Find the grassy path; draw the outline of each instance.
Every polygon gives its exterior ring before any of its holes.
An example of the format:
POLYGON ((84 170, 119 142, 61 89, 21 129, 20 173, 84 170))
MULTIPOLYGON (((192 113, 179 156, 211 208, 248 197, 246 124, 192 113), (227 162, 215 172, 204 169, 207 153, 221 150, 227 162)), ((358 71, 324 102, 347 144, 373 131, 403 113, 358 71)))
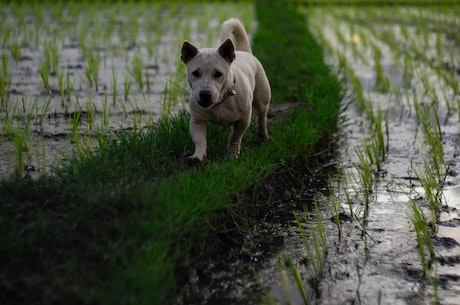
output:
POLYGON ((229 236, 243 230, 252 220, 250 211, 257 208, 268 209, 270 194, 257 201, 245 191, 251 188, 255 189, 269 177, 285 171, 299 172, 294 166, 299 159, 309 161, 326 152, 336 130, 341 92, 339 84, 323 62, 322 51, 307 30, 305 18, 279 1, 256 1, 256 10, 260 27, 254 38, 254 51, 266 68, 273 89, 273 103, 297 102, 301 105, 290 114, 282 115, 281 119, 270 122, 269 129, 271 140, 266 143, 258 143, 253 125, 243 140, 243 153, 239 160, 227 160, 223 154, 228 132, 210 124, 208 134, 210 151, 209 159, 204 165, 191 168, 184 163, 185 156, 193 150, 188 131, 188 114, 181 113, 161 122, 146 132, 119 133, 117 137, 104 143, 97 152, 90 152, 84 157, 75 157, 56 175, 42 177, 38 180, 24 179, 13 179, 0 181, 0 260, 5 263, 0 266, 0 304, 27 303, 33 300, 38 304, 78 304, 87 303, 110 304, 149 304, 168 303, 174 296, 181 275, 180 270, 201 255, 210 255, 224 245, 229 236))

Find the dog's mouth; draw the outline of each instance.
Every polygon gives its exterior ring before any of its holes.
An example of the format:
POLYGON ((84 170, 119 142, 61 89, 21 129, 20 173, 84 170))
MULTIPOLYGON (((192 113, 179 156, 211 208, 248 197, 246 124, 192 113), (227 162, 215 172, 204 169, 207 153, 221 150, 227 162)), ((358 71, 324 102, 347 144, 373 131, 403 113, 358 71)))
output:
POLYGON ((199 105, 204 108, 208 108, 212 106, 214 103, 212 97, 212 92, 207 90, 202 90, 204 91, 200 91, 199 96, 198 105, 199 105))
POLYGON ((214 103, 210 101, 206 100, 200 100, 202 99, 198 100, 198 105, 202 107, 203 108, 210 108, 214 103))

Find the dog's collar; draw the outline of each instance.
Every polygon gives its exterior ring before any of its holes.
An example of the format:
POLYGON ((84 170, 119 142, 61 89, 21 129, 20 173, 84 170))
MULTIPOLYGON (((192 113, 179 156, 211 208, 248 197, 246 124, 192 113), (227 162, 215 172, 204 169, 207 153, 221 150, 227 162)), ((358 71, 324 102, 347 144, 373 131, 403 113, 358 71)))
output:
POLYGON ((237 95, 236 94, 236 89, 235 91, 234 87, 230 87, 232 88, 229 88, 223 96, 220 102, 219 103, 219 104, 223 102, 228 98, 231 96, 237 95))
MULTIPOLYGON (((214 106, 218 105, 222 103, 230 97, 236 95, 236 93, 235 86, 228 88, 227 90, 222 97, 222 99, 218 102, 213 105, 214 106)), ((236 81, 234 79, 234 85, 236 81)))

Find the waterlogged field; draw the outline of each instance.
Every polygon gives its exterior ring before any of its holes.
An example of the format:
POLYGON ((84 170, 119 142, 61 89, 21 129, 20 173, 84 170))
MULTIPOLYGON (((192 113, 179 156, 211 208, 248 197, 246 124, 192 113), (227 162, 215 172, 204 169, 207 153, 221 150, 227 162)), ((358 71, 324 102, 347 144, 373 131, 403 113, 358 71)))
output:
POLYGON ((351 268, 346 270, 351 276, 335 275, 330 283, 342 287, 331 290, 326 298, 336 301, 345 298, 367 304, 375 302, 386 304, 458 304, 460 276, 460 181, 458 177, 459 168, 460 88, 460 33, 460 6, 455 6, 433 7, 345 8, 321 8, 306 10, 311 30, 326 49, 331 64, 344 78, 350 89, 346 114, 349 120, 345 132, 344 142, 340 149, 343 175, 335 185, 334 202, 339 201, 343 212, 353 219, 360 233, 355 236, 351 233, 337 244, 340 253, 334 253, 329 261, 333 269, 348 260, 351 268), (350 252, 350 242, 355 249, 350 252))
POLYGON ((153 124, 160 118, 184 108, 186 99, 185 67, 180 60, 180 47, 185 38, 202 47, 216 45, 221 22, 230 17, 238 16, 251 34, 255 27, 252 4, 245 3, 199 4, 155 1, 155 3, 142 2, 135 5, 131 3, 95 4, 73 2, 69 3, 1 4, 0 20, 1 36, 0 52, 1 56, 0 77, 0 176, 42 173, 57 165, 72 151, 83 152, 118 130, 137 130, 153 124))

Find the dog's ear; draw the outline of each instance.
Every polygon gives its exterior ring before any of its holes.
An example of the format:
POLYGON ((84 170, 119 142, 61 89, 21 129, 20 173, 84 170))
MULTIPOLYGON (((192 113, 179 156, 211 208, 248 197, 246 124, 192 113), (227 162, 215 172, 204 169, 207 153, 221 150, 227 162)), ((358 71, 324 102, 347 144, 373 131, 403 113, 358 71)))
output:
POLYGON ((182 46, 181 51, 181 60, 186 64, 198 54, 199 50, 193 45, 187 41, 185 41, 182 46))
POLYGON ((228 39, 224 41, 218 49, 218 52, 229 64, 235 60, 235 51, 233 43, 230 39, 228 39))

